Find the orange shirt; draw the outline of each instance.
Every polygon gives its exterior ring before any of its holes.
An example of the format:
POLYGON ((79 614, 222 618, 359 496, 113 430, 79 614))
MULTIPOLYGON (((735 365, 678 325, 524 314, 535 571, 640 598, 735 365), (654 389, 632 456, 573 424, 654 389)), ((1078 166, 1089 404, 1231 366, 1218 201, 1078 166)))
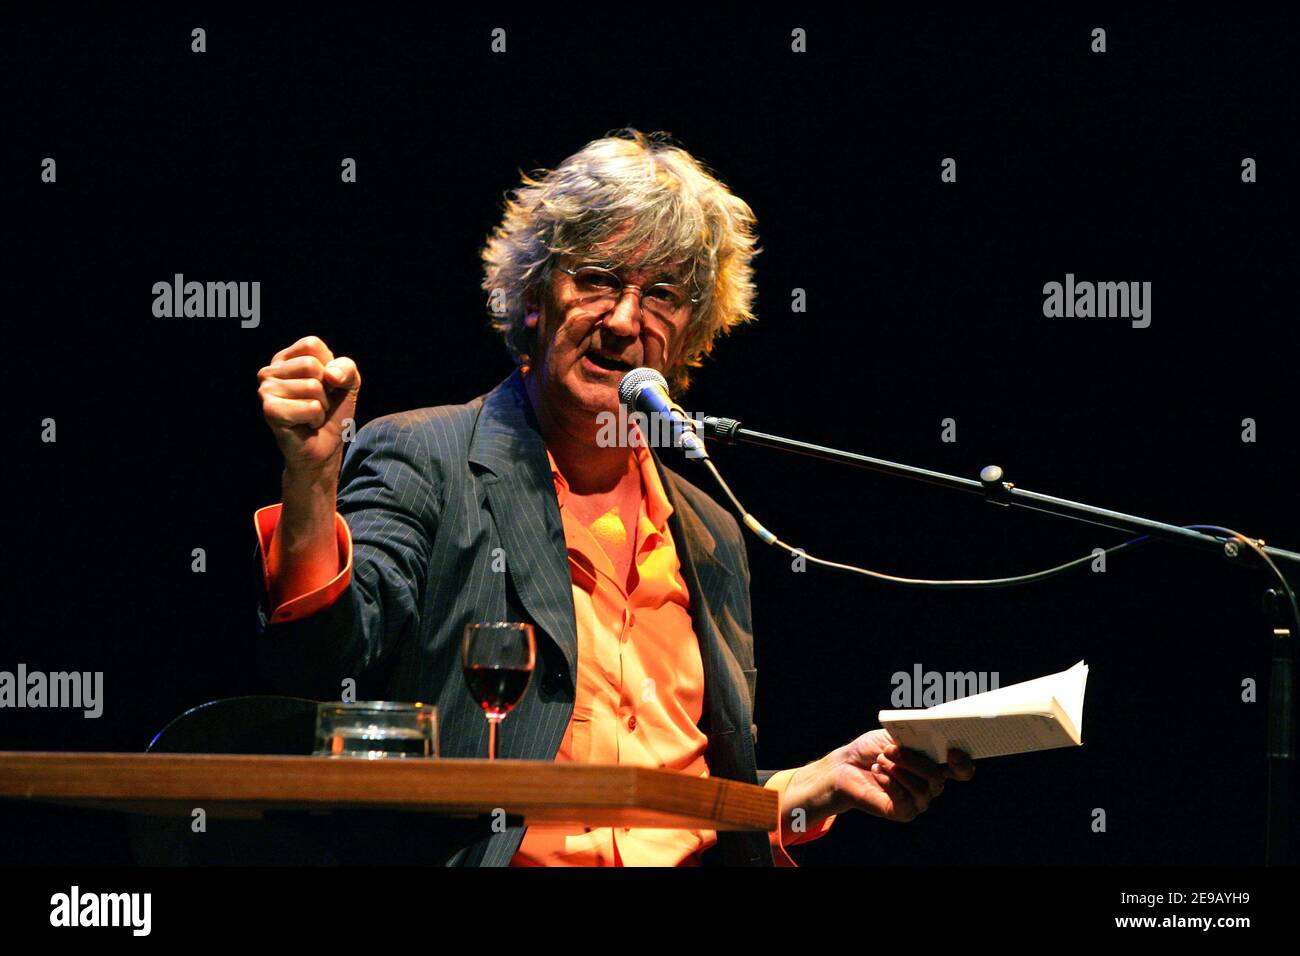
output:
MULTIPOLYGON (((709 740, 697 725, 703 711, 705 671, 690 616, 690 596, 683 580, 667 520, 672 511, 646 448, 637 448, 635 457, 643 490, 635 523, 634 559, 630 593, 619 579, 605 546, 616 552, 627 544, 624 521, 615 508, 586 527, 566 505, 568 486, 548 452, 567 543, 578 638, 578 666, 573 714, 555 760, 665 768, 696 776, 708 776, 705 754, 709 740)), ((567 829, 554 826, 530 826, 511 865, 676 865, 692 859, 717 841, 715 831, 630 828, 567 829)))
MULTIPOLYGON (((605 547, 626 545, 626 529, 616 509, 586 526, 565 505, 569 488, 548 451, 567 544, 578 639, 576 687, 573 713, 555 760, 664 768, 697 776, 707 776, 707 736, 697 727, 703 711, 704 676, 699 644, 690 618, 690 599, 667 520, 672 510, 648 450, 641 446, 633 450, 642 483, 630 592, 618 578, 605 547)), ((716 831, 643 828, 568 828, 560 826, 529 826, 511 866, 573 865, 695 865, 701 853, 716 842, 716 831)), ((350 578, 352 547, 346 520, 335 514, 341 571, 324 587, 281 603, 272 614, 272 622, 299 619, 330 605, 346 587, 350 578)), ((815 839, 830 827, 833 816, 804 834, 782 834, 780 823, 770 836, 776 864, 794 866, 783 846, 815 839)), ((281 506, 275 505, 257 511, 255 520, 269 595, 277 593, 264 561, 281 506)), ((795 768, 774 774, 765 785, 783 795, 795 768)))

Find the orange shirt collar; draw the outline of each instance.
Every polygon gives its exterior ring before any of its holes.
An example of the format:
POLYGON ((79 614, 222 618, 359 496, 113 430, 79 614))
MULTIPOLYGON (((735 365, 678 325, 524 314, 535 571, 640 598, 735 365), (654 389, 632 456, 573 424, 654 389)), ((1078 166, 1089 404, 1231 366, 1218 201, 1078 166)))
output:
MULTIPOLYGON (((640 470, 647 516, 655 532, 665 534, 668 519, 674 510, 668 499, 650 451, 645 444, 644 438, 638 426, 633 423, 638 438, 632 449, 640 470)), ((567 482, 560 471, 548 447, 547 455, 560 508, 564 508, 568 490, 567 482)))

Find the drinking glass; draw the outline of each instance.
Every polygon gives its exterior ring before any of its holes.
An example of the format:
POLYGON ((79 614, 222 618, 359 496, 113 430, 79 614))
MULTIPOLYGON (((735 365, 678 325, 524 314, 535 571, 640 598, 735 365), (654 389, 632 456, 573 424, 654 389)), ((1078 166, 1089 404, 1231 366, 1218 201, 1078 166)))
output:
POLYGON ((351 703, 327 702, 318 705, 315 754, 332 757, 356 757, 369 759, 420 757, 438 757, 438 730, 436 707, 422 703, 367 701, 351 703))
POLYGON ((462 670, 470 693, 484 711, 489 724, 489 760, 496 760, 498 747, 498 726, 523 697, 530 683, 535 664, 536 649, 533 625, 525 623, 501 622, 482 622, 465 626, 462 650, 462 670))

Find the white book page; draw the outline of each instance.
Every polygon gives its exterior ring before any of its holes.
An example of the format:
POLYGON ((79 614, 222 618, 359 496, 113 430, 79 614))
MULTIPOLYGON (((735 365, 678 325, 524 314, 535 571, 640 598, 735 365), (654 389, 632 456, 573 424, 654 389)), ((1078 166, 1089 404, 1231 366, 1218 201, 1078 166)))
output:
MULTIPOLYGON (((882 722, 902 746, 924 752, 937 763, 946 763, 948 748, 960 749, 976 759, 1072 746, 1073 742, 1062 725, 1053 718, 1034 714, 1013 715, 987 719, 964 717, 918 720, 890 719, 888 713, 882 722)), ((893 716, 904 712, 894 711, 893 716)))
POLYGON ((1054 695, 1057 701, 1072 723, 1075 731, 1082 738, 1082 714, 1088 671, 1088 666, 1081 660, 1069 670, 1061 674, 1061 686, 1054 695))
POLYGON ((1073 723, 1076 730, 1081 732, 1081 717, 1088 667, 1083 660, 1069 669, 1058 673, 958 699, 927 708, 922 712, 928 716, 993 716, 1000 713, 1034 711, 1051 714, 1051 701, 1054 697, 1073 723))

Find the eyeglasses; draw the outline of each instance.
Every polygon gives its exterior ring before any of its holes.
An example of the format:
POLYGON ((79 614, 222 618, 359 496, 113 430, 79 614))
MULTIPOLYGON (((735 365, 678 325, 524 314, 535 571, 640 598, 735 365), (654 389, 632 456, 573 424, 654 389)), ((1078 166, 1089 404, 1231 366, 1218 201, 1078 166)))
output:
MULTIPOLYGON (((590 265, 585 265, 574 268, 557 267, 573 278, 574 285, 584 304, 594 307, 608 307, 620 301, 625 290, 625 283, 617 274, 606 268, 590 265)), ((672 319, 691 305, 700 302, 700 296, 690 296, 679 284, 659 282, 640 290, 640 302, 643 308, 662 319, 672 319)))

